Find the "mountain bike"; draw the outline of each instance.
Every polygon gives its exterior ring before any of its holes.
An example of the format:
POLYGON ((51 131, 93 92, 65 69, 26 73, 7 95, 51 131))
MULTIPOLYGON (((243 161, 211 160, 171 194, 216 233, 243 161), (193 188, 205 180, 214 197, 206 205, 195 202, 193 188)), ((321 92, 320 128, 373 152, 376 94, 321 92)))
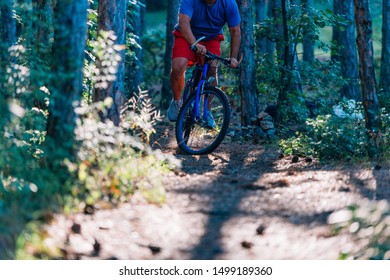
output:
MULTIPOLYGON (((187 81, 185 85, 182 97, 182 106, 179 112, 176 124, 176 139, 179 147, 182 152, 193 155, 207 154, 213 152, 220 144, 223 140, 229 127, 231 110, 227 96, 223 91, 216 87, 212 86, 214 80, 213 76, 207 81, 207 74, 210 67, 210 63, 214 60, 219 60, 224 66, 230 66, 230 60, 218 56, 208 51, 205 55, 203 65, 196 62, 191 76, 187 81), (214 121, 210 123, 210 113, 214 121)), ((192 51, 196 51, 196 44, 205 38, 201 37, 190 47, 192 51)))

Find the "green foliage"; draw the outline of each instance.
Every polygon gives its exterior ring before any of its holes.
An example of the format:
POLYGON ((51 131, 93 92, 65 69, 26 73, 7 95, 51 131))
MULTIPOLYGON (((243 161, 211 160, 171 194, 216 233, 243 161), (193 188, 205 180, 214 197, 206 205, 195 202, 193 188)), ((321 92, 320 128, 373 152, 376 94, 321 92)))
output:
POLYGON ((288 42, 284 42, 282 27, 281 11, 276 11, 278 16, 274 18, 270 19, 256 25, 255 32, 257 42, 262 38, 267 38, 271 42, 276 43, 276 49, 271 49, 271 52, 263 54, 258 53, 257 61, 258 60, 256 72, 257 78, 257 89, 265 103, 270 104, 278 102, 278 96, 286 80, 282 80, 282 72, 286 73, 285 79, 288 79, 288 86, 289 90, 287 94, 287 100, 282 109, 285 121, 290 121, 302 123, 309 117, 310 113, 306 105, 306 101, 314 101, 320 110, 329 106, 332 100, 332 96, 339 96, 338 91, 344 82, 340 74, 340 65, 324 57, 322 53, 327 53, 333 46, 320 40, 320 31, 328 26, 340 23, 340 18, 335 16, 329 11, 322 11, 314 9, 305 10, 301 5, 293 5, 290 9, 288 17, 288 27, 289 35, 288 42), (307 62, 298 60, 299 55, 298 51, 300 46, 306 39, 310 39, 316 47, 317 51, 317 58, 312 62, 307 62), (294 58, 294 65, 289 65, 286 69, 283 55, 285 44, 289 44, 294 58))
POLYGON ((340 256, 341 259, 351 259, 390 260, 390 208, 388 202, 384 200, 379 202, 372 202, 366 201, 360 205, 353 205, 348 208, 332 214, 329 218, 328 223, 332 225, 336 233, 343 231, 347 231, 352 234, 359 247, 359 250, 353 249, 351 251, 343 252, 340 256))
POLYGON ((149 144, 151 135, 156 132, 154 126, 157 122, 162 120, 162 118, 159 111, 155 109, 150 98, 148 97, 147 92, 141 92, 135 95, 128 101, 127 105, 127 109, 126 113, 123 118, 122 125, 130 134, 141 139, 145 143, 149 144))
MULTIPOLYGON (((49 97, 50 93, 47 87, 50 80, 65 78, 60 74, 54 78, 50 72, 50 59, 51 44, 47 44, 44 49, 35 39, 36 34, 29 29, 31 7, 26 5, 28 13, 18 13, 20 31, 18 45, 11 48, 8 62, 0 61, 0 114, 0 258, 56 258, 60 252, 50 252, 40 245, 34 250, 30 251, 32 244, 38 244, 43 233, 38 231, 40 224, 47 222, 53 213, 78 209, 84 205, 106 201, 115 204, 128 200, 137 190, 147 200, 153 203, 160 204, 164 202, 165 192, 160 178, 163 173, 178 166, 179 162, 173 157, 167 157, 159 151, 152 151, 148 143, 159 115, 144 92, 134 98, 129 102, 123 115, 122 127, 115 127, 111 122, 103 123, 98 116, 105 113, 107 107, 112 104, 112 100, 90 105, 94 86, 104 86, 115 77, 119 60, 118 52, 124 47, 115 45, 115 35, 108 32, 97 35, 96 26, 96 6, 94 1, 89 12, 88 23, 90 27, 88 35, 87 56, 85 61, 84 96, 77 111, 78 121, 74 136, 76 154, 69 160, 65 155, 56 161, 48 161, 48 157, 52 156, 46 136, 49 97), (104 64, 98 69, 96 63, 104 64)), ((49 24, 49 19, 43 19, 41 28, 46 28, 49 24)), ((57 154, 61 153, 61 144, 56 149, 57 154)), ((130 45, 135 45, 136 41, 130 41, 130 45)), ((52 34, 47 33, 51 39, 52 34)))
POLYGON ((285 154, 300 154, 309 155, 317 157, 321 160, 355 160, 360 161, 367 158, 367 139, 366 130, 364 122, 360 117, 362 112, 361 104, 355 106, 347 102, 341 102, 337 108, 342 108, 345 114, 337 116, 334 112, 331 114, 317 116, 315 119, 307 119, 306 124, 305 131, 298 132, 296 136, 288 139, 284 139, 280 141, 280 145, 285 154))
POLYGON ((143 70, 145 78, 145 82, 149 84, 153 84, 159 82, 163 76, 164 66, 164 55, 165 49, 166 33, 161 31, 163 29, 153 29, 146 31, 142 38, 142 45, 144 49, 143 64, 143 70))
POLYGON ((155 120, 151 117, 157 114, 148 102, 144 101, 137 105, 137 111, 131 111, 124 114, 124 120, 120 127, 115 127, 112 122, 102 123, 97 113, 110 105, 111 101, 106 99, 105 103, 97 103, 77 110, 82 116, 76 131, 76 139, 81 145, 77 155, 76 164, 69 163, 70 168, 77 173, 77 179, 72 190, 72 196, 79 199, 87 204, 93 204, 103 200, 117 203, 125 200, 138 189, 153 199, 152 203, 163 203, 165 195, 160 180, 160 174, 175 166, 177 162, 172 158, 163 157, 159 152, 152 151, 149 146, 143 143, 136 135, 141 135, 145 141, 154 130, 152 124, 155 120), (149 193, 160 193, 160 196, 150 196, 149 193), (127 132, 133 128, 132 135, 127 132))

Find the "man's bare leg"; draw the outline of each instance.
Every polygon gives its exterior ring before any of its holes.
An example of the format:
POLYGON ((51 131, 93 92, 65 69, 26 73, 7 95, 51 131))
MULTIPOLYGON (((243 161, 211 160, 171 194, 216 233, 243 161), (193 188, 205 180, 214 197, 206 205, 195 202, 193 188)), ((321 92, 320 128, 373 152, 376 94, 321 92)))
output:
POLYGON ((181 93, 184 87, 185 83, 185 75, 184 77, 187 67, 188 63, 188 59, 181 57, 177 57, 179 58, 174 58, 172 61, 172 66, 170 76, 171 87, 173 92, 173 96, 174 100, 179 101, 181 98, 181 93))

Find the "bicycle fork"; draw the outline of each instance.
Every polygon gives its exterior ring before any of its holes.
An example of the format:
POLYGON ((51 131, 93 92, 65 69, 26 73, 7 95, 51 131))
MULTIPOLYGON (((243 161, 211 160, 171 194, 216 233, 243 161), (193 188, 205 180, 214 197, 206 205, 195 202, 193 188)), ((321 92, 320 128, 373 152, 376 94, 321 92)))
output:
MULTIPOLYGON (((209 65, 206 62, 203 66, 203 70, 201 79, 197 87, 196 94, 194 110, 194 114, 196 119, 198 120, 200 119, 199 106, 200 102, 201 94, 203 91, 205 83, 207 78, 207 74, 209 65)), ((203 120, 207 120, 208 108, 208 95, 206 95, 205 97, 204 95, 203 114, 203 120)))

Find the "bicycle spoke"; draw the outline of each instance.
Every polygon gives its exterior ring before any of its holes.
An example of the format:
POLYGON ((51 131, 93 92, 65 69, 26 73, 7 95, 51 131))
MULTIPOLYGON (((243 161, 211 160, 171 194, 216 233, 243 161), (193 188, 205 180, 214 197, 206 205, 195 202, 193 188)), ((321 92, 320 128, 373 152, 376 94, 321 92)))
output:
POLYGON ((197 154, 206 153, 210 152, 216 148, 222 140, 226 132, 230 117, 230 111, 226 96, 220 91, 214 88, 203 91, 198 106, 198 117, 195 117, 194 104, 195 96, 191 97, 183 106, 182 110, 179 114, 179 118, 177 126, 176 136, 181 149, 188 153, 197 154))

